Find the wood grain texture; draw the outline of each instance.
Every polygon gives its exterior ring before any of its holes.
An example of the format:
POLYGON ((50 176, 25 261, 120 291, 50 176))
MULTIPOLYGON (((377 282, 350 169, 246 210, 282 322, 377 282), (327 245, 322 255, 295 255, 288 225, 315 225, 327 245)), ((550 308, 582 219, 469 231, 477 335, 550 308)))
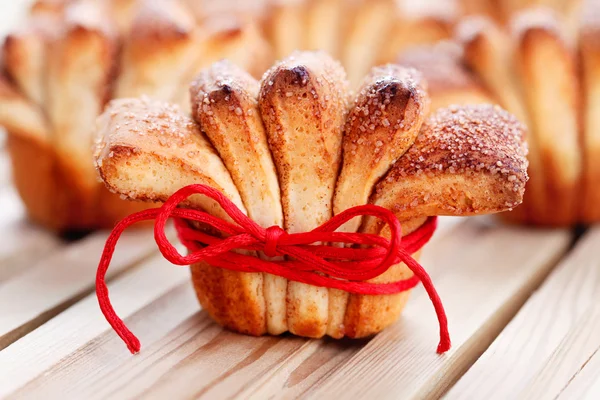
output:
MULTIPOLYGON (((92 291, 97 265, 107 237, 106 232, 99 232, 62 248, 48 256, 42 257, 31 267, 0 285, 0 350, 28 332, 36 328, 80 298, 92 291)), ((140 261, 155 250, 151 229, 125 232, 121 239, 109 270, 109 279, 140 261)))
MULTIPOLYGON (((588 363, 600 350, 600 307, 593 304, 570 331, 529 384, 519 396, 524 399, 553 399, 562 394, 574 378, 585 369, 588 363)), ((597 374, 600 370, 594 369, 597 374)))
POLYGON ((429 299, 422 290, 416 290, 399 322, 377 336, 319 386, 307 393, 316 398, 353 396, 363 398, 438 398, 477 359, 538 285, 566 249, 571 239, 567 231, 530 231, 523 229, 491 225, 475 219, 471 219, 433 248, 424 252, 423 265, 428 269, 444 303, 448 315, 454 348, 441 357, 434 352, 437 343, 438 328, 429 299))
MULTIPOLYGON (((147 285, 157 268, 143 265, 130 274, 118 278, 110 288, 111 296, 120 315, 132 314, 124 320, 142 341, 143 351, 135 357, 129 355, 119 338, 107 325, 97 310, 97 305, 92 295, 60 314, 0 353, 0 369, 12 362, 14 374, 0 379, 0 387, 10 383, 11 387, 4 392, 0 388, 0 395, 11 393, 10 397, 33 398, 42 394, 50 397, 62 395, 75 398, 157 398, 179 394, 183 396, 210 398, 242 397, 260 397, 263 390, 276 394, 285 389, 286 396, 294 397, 303 393, 364 346, 366 341, 309 340, 291 336, 254 338, 226 331, 210 320, 205 312, 198 312, 199 307, 188 284, 181 283, 171 290, 159 290, 152 287, 154 297, 136 308, 124 309, 121 298, 133 298, 142 285, 147 285), (50 347, 38 355, 32 354, 44 346, 50 347), (94 316, 95 320, 91 329, 88 315, 94 316), (137 279, 131 279, 131 274, 137 274, 137 279), (29 368, 30 363, 40 367, 29 368)), ((458 218, 442 219, 439 233, 432 245, 442 240, 465 221, 458 218)), ((162 267, 168 272, 176 267, 162 267)))
MULTIPOLYGON (((61 360, 66 360, 69 355, 91 343, 96 346, 102 346, 101 335, 107 332, 117 337, 99 311, 95 294, 91 294, 76 304, 0 352, 0 398, 7 396, 53 367, 60 369, 66 367, 68 363, 60 364, 61 360)), ((175 268, 160 257, 156 257, 123 275, 113 284, 108 284, 112 301, 121 318, 128 318, 146 307, 152 307, 153 303, 163 295, 189 279, 189 272, 184 268, 175 268)), ((115 346, 112 352, 102 353, 108 359, 119 356, 133 358, 120 341, 120 346, 115 346)), ((152 330, 157 328, 159 336, 162 321, 153 320, 152 328, 143 333, 142 339, 152 335, 152 330)), ((62 381, 62 390, 68 390, 70 385, 69 381, 62 381)), ((44 397, 52 398, 45 393, 44 397)), ((84 355, 90 354, 87 350, 84 355)))
POLYGON ((13 188, 0 185, 0 283, 23 272, 33 265, 37 260, 45 256, 62 244, 61 240, 25 220, 25 209, 13 188))
MULTIPOLYGON (((600 301, 600 255, 597 248, 600 243, 600 228, 596 227, 585 234, 568 256, 556 269, 540 289, 531 298, 486 352, 451 390, 448 394, 447 399, 468 399, 475 398, 498 399, 514 398, 536 379, 540 379, 540 375, 559 367, 553 365, 552 357, 558 362, 564 362, 560 353, 561 346, 573 347, 572 359, 566 359, 578 364, 580 357, 590 357, 590 350, 585 348, 581 355, 577 347, 581 339, 585 345, 585 338, 579 338, 578 329, 593 330, 593 325, 585 328, 585 320, 593 317, 595 311, 591 307, 600 301)), ((596 335, 596 345, 600 341, 596 335)))
POLYGON ((564 231, 529 231, 492 225, 487 219, 454 220, 443 221, 440 233, 429 245, 423 261, 440 292, 449 314, 455 348, 446 356, 436 356, 437 326, 431 306, 424 292, 418 289, 399 323, 370 340, 309 340, 288 335, 256 338, 225 331, 210 320, 204 311, 200 312, 184 273, 157 258, 114 280, 110 290, 116 309, 142 341, 142 353, 131 356, 97 311, 96 299, 91 295, 50 320, 0 353, 0 370, 11 364, 9 374, 0 376, 0 396, 7 395, 11 398, 31 398, 62 395, 72 398, 294 398, 302 396, 324 397, 334 391, 348 397, 365 396, 407 398, 437 396, 471 364, 505 324, 569 243, 570 235, 564 231), (456 251, 465 242, 473 243, 469 251, 456 251), (503 254, 506 247, 511 247, 511 254, 503 254))
POLYGON ((587 399, 592 400, 597 398, 600 391, 600 352, 596 351, 588 360, 587 362, 577 374, 572 377, 568 384, 560 393, 556 398, 560 400, 587 399))

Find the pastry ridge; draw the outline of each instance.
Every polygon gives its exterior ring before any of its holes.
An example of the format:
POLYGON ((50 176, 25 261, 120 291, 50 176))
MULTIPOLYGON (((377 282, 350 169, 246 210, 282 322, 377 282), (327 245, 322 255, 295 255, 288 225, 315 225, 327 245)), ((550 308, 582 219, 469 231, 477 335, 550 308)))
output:
MULTIPOLYGON (((582 168, 580 141, 580 92, 575 53, 569 41, 561 31, 559 22, 554 14, 547 10, 533 9, 517 15, 513 24, 514 34, 517 40, 516 57, 517 74, 524 96, 529 118, 530 135, 543 166, 542 180, 545 191, 544 201, 531 208, 528 217, 530 221, 535 223, 560 225, 569 224, 576 219, 577 211, 576 201, 580 196, 578 190, 582 168)), ((539 179, 534 174, 532 179, 539 179)))
MULTIPOLYGON (((228 61, 221 61, 200 73, 190 87, 192 114, 217 150, 239 191, 250 218, 265 228, 275 225, 283 226, 283 217, 278 180, 258 106, 259 83, 247 73, 228 61)), ((254 315, 257 321, 262 320, 262 333, 279 334, 287 331, 286 301, 287 280, 283 278, 266 274, 246 274, 247 293, 253 297, 251 304, 262 304, 262 306, 247 310, 246 315, 254 315)), ((212 288, 204 289, 197 286, 197 290, 213 290, 212 288)), ((270 259, 263 254, 260 254, 261 258, 270 259)))
MULTIPOLYGON (((335 215, 353 206, 367 204, 375 184, 404 153, 413 145, 429 107, 429 98, 426 91, 426 84, 420 73, 415 70, 394 65, 373 68, 360 86, 358 94, 352 104, 344 127, 342 168, 337 180, 333 204, 335 215)), ((367 301, 363 301, 365 296, 351 296, 346 292, 330 288, 329 295, 329 317, 327 335, 337 338, 343 337, 347 331, 357 334, 358 327, 364 319, 362 312, 367 301)), ((355 218, 340 227, 337 231, 357 232, 362 219, 355 218)), ((394 270, 407 267, 393 266, 394 270)))
MULTIPOLYGON (((347 94, 347 84, 343 68, 323 52, 297 52, 268 71, 263 78, 259 98, 259 105, 279 178, 283 211, 286 231, 293 233, 308 231, 327 221, 332 215, 332 199, 341 158, 342 128, 346 112, 347 94)), ((328 317, 328 288, 319 288, 297 282, 289 282, 287 292, 287 309, 288 329, 293 333, 310 337, 320 337, 326 334, 328 317)))
MULTIPOLYGON (((195 183, 204 183, 220 190, 246 214, 246 210, 237 189, 218 155, 193 120, 182 113, 178 106, 146 98, 122 99, 111 101, 97 123, 97 134, 94 158, 97 170, 109 189, 133 200, 152 201, 166 201, 175 191, 183 186, 195 183), (154 178, 162 173, 164 177, 173 174, 163 186, 154 178)), ((228 220, 230 219, 216 203, 201 196, 192 196, 186 204, 190 206, 206 210, 228 220)))
POLYGON ((600 190, 597 185, 600 180, 600 163, 598 156, 600 149, 600 30, 600 21, 598 17, 600 10, 599 2, 587 1, 584 7, 582 28, 580 38, 580 57, 583 87, 584 127, 583 141, 584 146, 583 161, 584 165, 583 172, 583 204, 580 218, 585 223, 593 223, 600 220, 600 190))
MULTIPOLYGON (((466 106, 454 106, 437 111, 425 122, 415 143, 394 165, 387 174, 377 185, 371 199, 373 203, 390 209, 402 220, 435 215, 472 215, 496 212, 513 208, 521 202, 527 177, 527 150, 524 140, 525 126, 509 113, 496 106, 488 105, 471 105, 466 106), (422 191, 426 184, 429 193, 422 191)), ((373 218, 367 218, 362 229, 368 232, 373 231, 373 218)))

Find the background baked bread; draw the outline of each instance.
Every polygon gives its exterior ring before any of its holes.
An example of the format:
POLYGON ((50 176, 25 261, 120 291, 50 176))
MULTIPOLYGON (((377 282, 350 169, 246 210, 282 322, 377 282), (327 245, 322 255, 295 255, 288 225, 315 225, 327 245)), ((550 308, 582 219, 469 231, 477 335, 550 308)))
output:
POLYGON ((259 76, 271 62, 271 51, 257 20, 244 14, 202 8, 202 13, 177 0, 40 0, 34 4, 26 23, 6 38, 2 51, 3 69, 0 79, 0 124, 9 132, 8 149, 11 156, 14 181, 32 219, 51 229, 59 232, 110 227, 119 219, 145 206, 123 201, 107 191, 99 182, 92 161, 92 135, 97 117, 111 98, 143 95, 184 105, 189 111, 188 84, 200 69, 221 58, 228 58, 259 76))
MULTIPOLYGON (((220 62, 200 73, 190 88, 193 119, 186 116, 181 107, 143 98, 112 101, 100 120, 95 158, 98 170, 109 189, 134 200, 163 200, 180 188, 191 183, 204 183, 221 189, 244 211, 263 226, 279 225, 292 233, 309 231, 350 207, 371 202, 393 211, 402 223, 404 235, 417 229, 432 215, 472 215, 499 212, 519 205, 528 175, 523 125, 513 116, 496 106, 484 105, 442 108, 427 117, 430 98, 421 74, 414 70, 393 65, 373 68, 363 81, 357 95, 351 94, 343 67, 324 52, 298 52, 275 64, 259 82, 229 62, 220 62)), ((396 320, 405 305, 409 292, 392 295, 361 295, 295 282, 267 274, 232 271, 214 267, 204 262, 192 266, 193 283, 202 306, 220 324, 237 331, 254 335, 290 332, 304 337, 364 337, 377 333, 396 320)), ((388 236, 390 229, 370 217, 345 225, 343 229, 388 236)), ((370 281, 391 282, 412 277, 412 271, 402 262, 370 281)), ((196 195, 185 204, 228 219, 214 203, 196 195)))
POLYGON ((509 0, 494 1, 446 0, 258 0, 254 1, 130 0, 37 0, 27 23, 7 38, 3 48, 3 75, 0 79, 0 122, 9 132, 8 147, 12 156, 15 183, 33 219, 59 231, 110 226, 115 220, 142 206, 126 205, 99 187, 90 160, 90 127, 108 99, 142 95, 179 104, 185 113, 191 113, 186 87, 201 68, 225 57, 258 79, 273 60, 288 56, 293 50, 324 49, 345 66, 350 84, 355 90, 371 66, 393 61, 420 70, 429 87, 433 110, 453 104, 499 103, 529 126, 530 168, 531 180, 524 205, 505 216, 509 221, 560 226, 599 221, 597 181, 600 171, 593 154, 600 141, 595 136, 597 25, 597 1, 509 0), (533 5, 547 5, 548 9, 528 9, 533 5), (435 51, 418 46, 435 44, 435 51))
MULTIPOLYGON (((597 100, 597 44, 600 40, 599 19, 600 3, 594 0, 554 2, 553 8, 524 8, 515 1, 502 19, 507 24, 503 26, 485 15, 464 18, 457 27, 457 38, 463 47, 462 64, 470 69, 491 95, 492 99, 519 117, 529 128, 528 137, 531 180, 528 184, 524 204, 511 213, 503 214, 504 219, 516 222, 540 225, 566 226, 581 223, 589 224, 600 221, 599 184, 600 170, 596 161, 598 157, 597 100), (578 22, 574 30, 571 12, 576 13, 578 22)), ((510 3, 500 1, 497 5, 510 3)))

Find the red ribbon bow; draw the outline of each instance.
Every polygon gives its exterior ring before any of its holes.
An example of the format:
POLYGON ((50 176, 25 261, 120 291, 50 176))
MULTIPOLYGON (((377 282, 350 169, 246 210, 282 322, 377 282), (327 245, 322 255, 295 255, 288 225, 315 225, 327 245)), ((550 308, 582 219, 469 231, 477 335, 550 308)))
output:
POLYGON ((416 231, 403 238, 399 221, 390 210, 374 205, 363 205, 346 210, 310 232, 289 234, 277 226, 262 228, 246 215, 220 191, 206 185, 197 184, 184 187, 172 195, 162 206, 132 214, 117 224, 108 238, 97 270, 96 291, 100 307, 107 320, 133 354, 140 350, 140 342, 116 314, 110 302, 105 276, 117 242, 123 231, 132 224, 142 221, 155 219, 154 236, 159 249, 166 259, 175 265, 188 265, 204 261, 214 266, 237 271, 270 273, 291 280, 318 286, 339 289, 352 293, 369 295, 396 294, 412 288, 421 281, 433 304, 440 326, 440 341, 436 352, 444 354, 450 347, 450 341, 444 308, 430 278, 424 268, 410 256, 430 240, 437 225, 437 217, 431 217, 416 231), (391 231, 390 240, 374 234, 335 232, 344 223, 357 216, 372 216, 380 219, 389 225, 391 231), (196 194, 202 194, 216 201, 229 216, 234 223, 229 222, 202 211, 178 208, 179 203, 196 194), (399 262, 404 262, 415 275, 411 278, 391 283, 380 284, 363 282, 380 275, 399 262), (165 236, 165 225, 170 217, 175 218, 175 225, 180 239, 190 252, 187 256, 181 255, 165 236), (204 223, 223 233, 226 237, 213 236, 190 227, 186 220, 204 223), (263 251, 268 257, 287 256, 292 259, 273 261, 263 260, 253 255, 241 254, 232 250, 263 251), (317 242, 338 242, 362 246, 357 248, 313 245, 317 242))

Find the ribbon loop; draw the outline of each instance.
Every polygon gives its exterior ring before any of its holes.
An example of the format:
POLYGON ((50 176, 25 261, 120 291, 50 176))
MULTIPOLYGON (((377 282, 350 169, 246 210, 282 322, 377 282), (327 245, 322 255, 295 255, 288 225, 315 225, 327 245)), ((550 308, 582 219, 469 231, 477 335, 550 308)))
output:
POLYGON ((155 220, 154 236, 158 247, 165 258, 176 265, 187 265, 205 261, 214 266, 236 271, 269 273, 291 280, 316 286, 333 288, 356 294, 374 295, 399 293, 411 289, 421 281, 430 298, 440 323, 440 340, 437 353, 442 353, 450 349, 450 341, 444 308, 430 278, 424 268, 410 256, 417 251, 431 238, 436 227, 437 218, 431 217, 416 231, 403 238, 400 223, 392 212, 384 208, 370 204, 351 208, 335 216, 322 225, 309 232, 289 234, 276 225, 265 229, 249 218, 230 200, 216 189, 200 184, 185 186, 173 194, 161 207, 147 210, 130 215, 117 224, 107 240, 98 268, 96 279, 96 291, 100 307, 107 320, 133 353, 139 352, 140 346, 139 341, 116 314, 110 302, 105 276, 117 242, 123 231, 132 224, 146 220, 155 220), (390 227, 390 240, 374 234, 335 232, 345 222, 357 216, 369 216, 381 219, 390 227), (202 211, 178 208, 180 204, 190 196, 196 194, 204 195, 216 201, 229 216, 234 223, 229 222, 202 211), (414 273, 413 277, 397 282, 382 284, 365 282, 383 273, 393 265, 402 262, 414 273), (188 250, 188 256, 181 255, 167 238, 164 230, 168 218, 174 218, 180 240, 188 250), (188 221, 202 222, 223 234, 214 236, 191 227, 188 221), (234 250, 262 251, 269 257, 285 255, 287 259, 265 260, 234 250), (321 243, 339 242, 358 245, 354 247, 339 247, 316 244, 321 243))
POLYGON ((278 226, 272 226, 266 229, 265 237, 264 252, 266 256, 271 257, 275 257, 278 255, 277 250, 278 245, 281 237, 288 234, 282 229, 278 226))

